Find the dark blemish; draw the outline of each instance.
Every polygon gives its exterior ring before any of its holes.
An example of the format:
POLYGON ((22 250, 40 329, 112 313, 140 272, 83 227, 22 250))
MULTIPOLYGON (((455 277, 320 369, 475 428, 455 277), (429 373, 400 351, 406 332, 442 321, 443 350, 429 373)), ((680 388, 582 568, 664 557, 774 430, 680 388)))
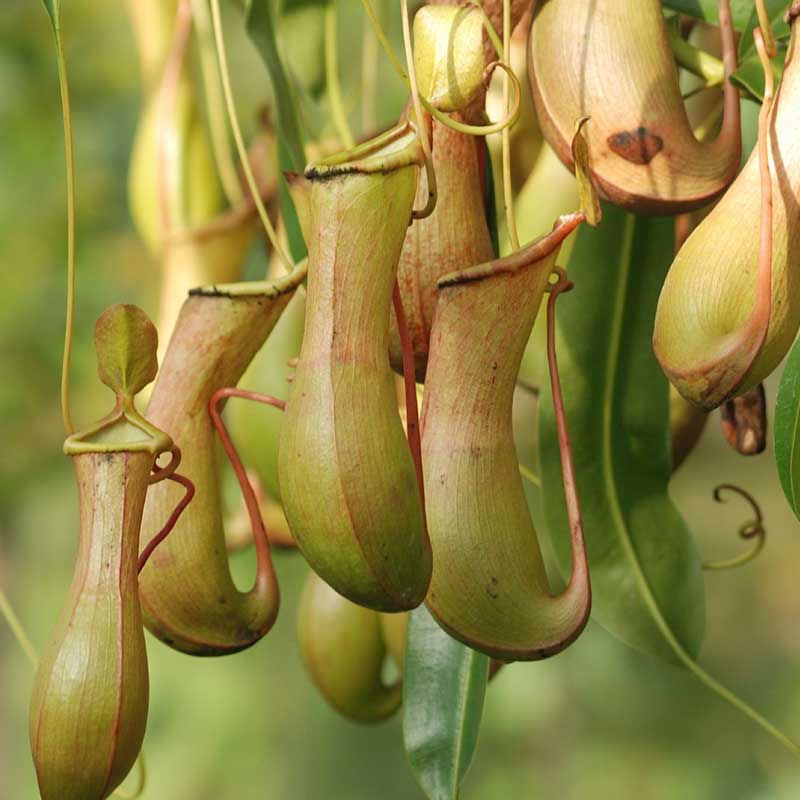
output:
POLYGON ((498 584, 498 579, 495 577, 491 577, 489 582, 486 587, 486 592, 492 599, 496 599, 500 596, 497 588, 498 584))
POLYGON ((171 638, 167 637, 164 637, 162 641, 168 646, 174 645, 175 641, 175 640, 171 638))
POLYGON ((631 131, 622 131, 608 137, 607 141, 611 150, 618 155, 635 164, 646 165, 663 149, 663 139, 649 132, 646 127, 641 126, 631 131))
POLYGON ((219 603, 224 606, 227 602, 226 598, 223 596, 222 595, 219 599, 219 603))
POLYGON ((497 370, 498 366, 498 364, 495 360, 492 365, 492 371, 497 370))

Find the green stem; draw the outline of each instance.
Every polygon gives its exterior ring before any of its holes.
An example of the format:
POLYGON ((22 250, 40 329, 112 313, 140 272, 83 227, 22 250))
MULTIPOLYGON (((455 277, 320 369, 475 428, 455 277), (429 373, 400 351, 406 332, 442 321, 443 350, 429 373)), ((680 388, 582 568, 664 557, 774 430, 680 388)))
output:
POLYGON ((222 87, 229 121, 240 160, 252 197, 271 245, 288 272, 293 271, 294 265, 282 246, 262 200, 260 191, 252 170, 241 130, 233 96, 227 60, 227 55, 222 27, 219 0, 211 0, 212 20, 222 87))
POLYGON ((72 420, 70 406, 70 378, 75 302, 75 196, 74 152, 70 97, 65 55, 59 28, 54 24, 54 31, 63 123, 66 171, 67 207, 67 292, 65 329, 60 393, 63 422, 68 435, 73 434, 75 430, 72 420))
POLYGON ((331 1, 326 4, 324 12, 324 36, 325 68, 327 92, 331 116, 339 138, 344 147, 349 150, 353 148, 355 144, 342 103, 340 87, 338 77, 338 51, 337 12, 335 2, 331 1))
POLYGON ((412 211, 412 219, 422 219, 431 215, 435 209, 437 200, 437 186, 427 125, 423 116, 415 70, 411 40, 408 7, 408 0, 400 0, 402 19, 403 38, 412 99, 420 141, 423 149, 428 187, 428 198, 424 209, 412 211))
POLYGON ((38 656, 32 643, 2 588, 0 588, 0 613, 5 619, 14 637, 35 670, 38 666, 38 656))
MULTIPOLYGON (((513 252, 520 250, 520 245, 514 212, 513 191, 511 175, 510 126, 505 126, 502 131, 502 161, 504 205, 508 232, 513 252)), ((503 43, 502 58, 506 64, 510 63, 511 9, 510 0, 503 0, 503 43)), ((503 108, 507 113, 509 109, 510 81, 510 73, 505 71, 503 87, 503 108)))
POLYGON ((227 124, 223 93, 217 64, 214 40, 208 4, 208 0, 192 0, 192 11, 197 32, 198 48, 206 100, 207 115, 214 158, 220 180, 230 207, 234 207, 242 201, 244 196, 230 148, 229 131, 227 124))
POLYGON ((522 477, 538 488, 541 488, 542 484, 541 482, 541 478, 537 475, 530 469, 526 467, 520 463, 518 466, 519 471, 522 477))
POLYGON ((361 86, 362 92, 361 102, 362 110, 361 120, 362 132, 367 137, 374 131, 376 126, 376 103, 378 68, 378 51, 376 39, 370 35, 367 29, 371 22, 366 15, 363 19, 362 44, 361 86))
POLYGON ((721 85, 724 80, 724 69, 723 62, 714 56, 692 45, 681 37, 679 33, 670 27, 668 31, 668 40, 676 61, 683 68, 705 80, 707 87, 721 85))

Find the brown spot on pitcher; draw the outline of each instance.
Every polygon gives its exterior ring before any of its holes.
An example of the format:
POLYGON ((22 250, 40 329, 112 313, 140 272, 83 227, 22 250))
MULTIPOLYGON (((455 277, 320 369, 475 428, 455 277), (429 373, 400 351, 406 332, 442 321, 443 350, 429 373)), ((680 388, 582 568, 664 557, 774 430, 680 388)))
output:
POLYGON ((611 150, 618 155, 635 164, 646 165, 663 149, 663 138, 651 133, 644 125, 630 131, 623 131, 610 135, 607 141, 611 150))

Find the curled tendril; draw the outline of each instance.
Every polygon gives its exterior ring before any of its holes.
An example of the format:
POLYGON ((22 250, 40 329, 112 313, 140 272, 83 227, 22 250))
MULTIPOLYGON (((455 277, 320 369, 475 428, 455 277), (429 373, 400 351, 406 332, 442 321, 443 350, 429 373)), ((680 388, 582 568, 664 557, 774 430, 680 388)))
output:
POLYGON ((485 68, 482 79, 485 86, 488 86, 495 69, 499 67, 507 73, 514 87, 514 101, 506 116, 500 121, 484 125, 474 125, 457 121, 431 104, 424 96, 420 95, 420 101, 427 111, 436 119, 445 126, 463 134, 475 136, 485 136, 500 132, 512 126, 517 120, 519 116, 522 96, 522 91, 519 80, 511 67, 505 62, 501 60, 496 60, 489 63, 485 68))
POLYGON ((179 447, 173 446, 170 451, 172 457, 169 463, 163 468, 155 464, 148 481, 149 484, 157 483, 163 480, 170 480, 184 487, 185 491, 184 495, 175 508, 162 529, 151 539, 139 555, 137 562, 137 574, 141 572, 155 549, 164 541, 173 529, 184 510, 193 499, 196 491, 194 483, 188 478, 180 474, 176 474, 176 470, 181 461, 182 455, 179 447))
POLYGON ((745 540, 753 540, 752 547, 740 555, 729 559, 712 562, 704 562, 703 570, 718 570, 735 568, 745 565, 756 557, 764 547, 766 536, 761 508, 754 498, 745 490, 733 484, 721 484, 714 489, 713 494, 714 500, 719 503, 726 502, 722 496, 723 491, 733 492, 743 498, 751 507, 756 519, 747 522, 739 527, 739 536, 745 540))

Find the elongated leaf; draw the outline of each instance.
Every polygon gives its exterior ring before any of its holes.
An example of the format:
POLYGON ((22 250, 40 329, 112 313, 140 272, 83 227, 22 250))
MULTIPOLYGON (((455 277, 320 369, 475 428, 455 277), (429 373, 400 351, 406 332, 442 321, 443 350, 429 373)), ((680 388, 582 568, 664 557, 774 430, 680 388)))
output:
POLYGON ((410 614, 404 673, 404 709, 403 728, 406 753, 414 774, 429 800, 457 800, 459 786, 472 760, 477 740, 488 676, 489 659, 453 639, 440 628, 423 605, 410 614))
MULTIPOLYGON (((704 631, 704 590, 700 558, 684 521, 669 499, 667 488, 671 470, 667 382, 653 354, 651 343, 655 307, 673 249, 673 223, 670 219, 635 218, 606 205, 602 224, 597 229, 581 228, 569 264, 569 274, 577 288, 558 302, 558 356, 581 501, 592 585, 594 618, 626 643, 643 651, 676 663, 675 657, 659 626, 662 621, 691 655, 698 652, 704 631)), ((549 530, 565 576, 570 572, 569 530, 564 506, 555 421, 551 402, 540 404, 540 446, 544 504, 549 530)))
POLYGON ((295 172, 302 172, 305 165, 305 157, 302 134, 297 115, 295 99, 278 50, 274 24, 268 0, 251 0, 246 13, 246 25, 248 33, 259 53, 268 71, 272 85, 275 107, 277 131, 290 156, 292 168, 295 172))
POLYGON ((44 6, 50 19, 51 24, 55 33, 60 29, 60 0, 42 0, 44 6))
MULTIPOLYGON (((733 82, 748 92, 752 98, 759 102, 763 102, 765 83, 764 72, 759 58, 755 52, 751 52, 745 59, 740 62, 739 66, 730 78, 733 82)), ((776 86, 780 82, 783 73, 785 52, 780 51, 777 57, 772 61, 776 86)))
MULTIPOLYGON (((713 24, 718 24, 717 0, 663 0, 664 7, 713 24)), ((731 11, 734 27, 737 31, 745 31, 748 27, 752 28, 755 15, 755 9, 753 0, 731 0, 731 11)), ((770 18, 775 21, 776 27, 780 22, 783 14, 788 6, 788 0, 766 0, 765 7, 770 18)), ((775 29, 776 36, 784 31, 775 29)))
POLYGON ((800 518, 800 340, 794 345, 786 362, 777 394, 774 421, 775 458, 782 487, 788 501, 796 515, 800 518))
POLYGON ((306 255, 306 247, 301 234, 296 212, 283 175, 284 171, 302 173, 306 164, 303 138, 294 95, 278 50, 272 14, 267 0, 250 0, 246 13, 246 25, 249 36, 255 45, 269 73, 273 91, 281 173, 279 180, 279 202, 287 233, 291 255, 296 262, 306 255))

